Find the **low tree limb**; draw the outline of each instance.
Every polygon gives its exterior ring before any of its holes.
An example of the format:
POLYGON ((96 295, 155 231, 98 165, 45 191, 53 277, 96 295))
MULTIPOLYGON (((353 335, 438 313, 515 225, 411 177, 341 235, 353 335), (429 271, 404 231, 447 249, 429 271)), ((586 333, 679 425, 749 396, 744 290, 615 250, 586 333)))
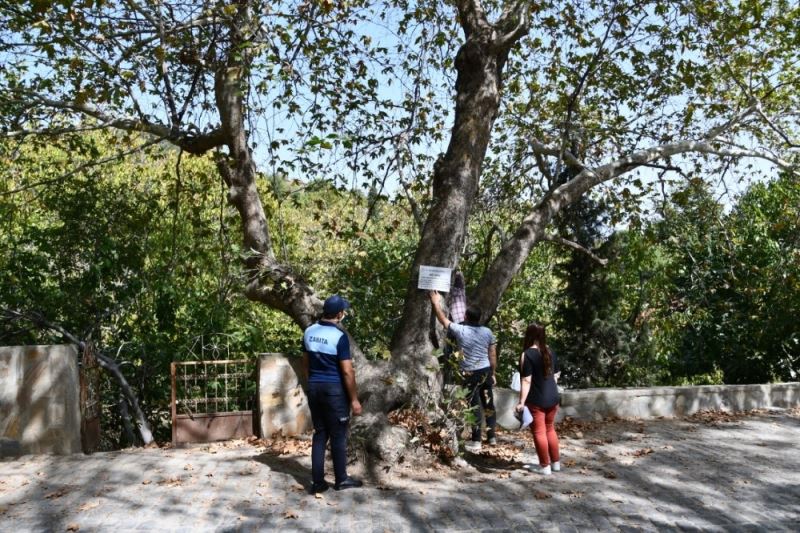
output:
POLYGON ((133 411, 140 435, 145 446, 152 444, 154 441, 150 425, 141 409, 136 395, 128 383, 121 371, 118 364, 114 360, 98 351, 95 355, 100 366, 115 378, 119 387, 121 392, 127 400, 133 411))

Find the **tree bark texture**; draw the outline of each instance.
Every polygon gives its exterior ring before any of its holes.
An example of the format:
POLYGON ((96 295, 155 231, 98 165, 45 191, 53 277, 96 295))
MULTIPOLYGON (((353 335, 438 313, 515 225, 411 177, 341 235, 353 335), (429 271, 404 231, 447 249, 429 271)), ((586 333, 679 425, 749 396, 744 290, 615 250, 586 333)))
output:
POLYGON ((432 184, 433 200, 414 259, 402 317, 392 339, 392 354, 407 354, 411 359, 408 363, 416 367, 423 366, 418 354, 431 355, 431 308, 427 293, 417 288, 420 264, 451 268, 457 266, 465 238, 468 219, 477 193, 481 171, 492 129, 500 104, 503 69, 508 55, 508 47, 496 47, 497 34, 494 27, 483 20, 464 28, 468 38, 458 51, 455 64, 457 70, 455 119, 447 152, 435 163, 432 184))
POLYGON ((217 166, 228 189, 228 199, 240 214, 243 233, 243 242, 247 255, 246 263, 247 282, 245 292, 248 299, 260 302, 285 313, 302 328, 308 327, 321 312, 322 303, 305 281, 295 274, 292 269, 276 260, 271 241, 269 227, 256 183, 257 171, 249 144, 245 123, 245 110, 244 95, 246 84, 245 58, 242 43, 247 39, 240 32, 248 26, 244 17, 239 28, 232 28, 233 35, 228 58, 218 69, 215 75, 215 97, 220 116, 222 133, 228 153, 217 152, 217 166))

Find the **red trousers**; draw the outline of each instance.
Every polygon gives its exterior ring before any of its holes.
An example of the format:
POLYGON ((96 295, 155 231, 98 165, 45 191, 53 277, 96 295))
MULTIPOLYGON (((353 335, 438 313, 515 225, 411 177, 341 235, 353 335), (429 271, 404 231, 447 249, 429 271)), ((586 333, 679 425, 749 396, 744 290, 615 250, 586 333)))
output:
POLYGON ((558 408, 557 404, 549 408, 544 409, 528 403, 528 407, 533 417, 533 422, 530 427, 532 432, 540 466, 547 466, 556 461, 560 461, 559 442, 554 426, 554 421, 558 408))

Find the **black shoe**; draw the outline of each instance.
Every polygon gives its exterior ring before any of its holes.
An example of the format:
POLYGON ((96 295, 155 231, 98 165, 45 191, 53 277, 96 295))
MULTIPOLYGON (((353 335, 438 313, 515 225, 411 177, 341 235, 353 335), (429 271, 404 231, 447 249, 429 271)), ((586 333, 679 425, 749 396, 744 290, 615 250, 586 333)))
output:
POLYGON ((363 481, 348 476, 347 478, 340 482, 338 482, 334 485, 334 489, 338 491, 341 490, 353 488, 359 488, 363 486, 363 481))
POLYGON ((329 489, 329 484, 324 481, 322 483, 316 483, 312 482, 311 487, 310 485, 309 491, 311 494, 315 494, 324 492, 329 489))

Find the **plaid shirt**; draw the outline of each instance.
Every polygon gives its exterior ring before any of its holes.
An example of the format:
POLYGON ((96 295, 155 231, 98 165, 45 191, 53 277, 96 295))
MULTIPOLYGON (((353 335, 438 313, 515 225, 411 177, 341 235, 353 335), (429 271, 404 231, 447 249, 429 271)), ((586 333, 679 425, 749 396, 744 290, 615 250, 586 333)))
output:
POLYGON ((467 309, 465 288, 463 287, 454 286, 450 294, 450 312, 451 322, 460 323, 464 321, 466 316, 466 309, 467 309))

